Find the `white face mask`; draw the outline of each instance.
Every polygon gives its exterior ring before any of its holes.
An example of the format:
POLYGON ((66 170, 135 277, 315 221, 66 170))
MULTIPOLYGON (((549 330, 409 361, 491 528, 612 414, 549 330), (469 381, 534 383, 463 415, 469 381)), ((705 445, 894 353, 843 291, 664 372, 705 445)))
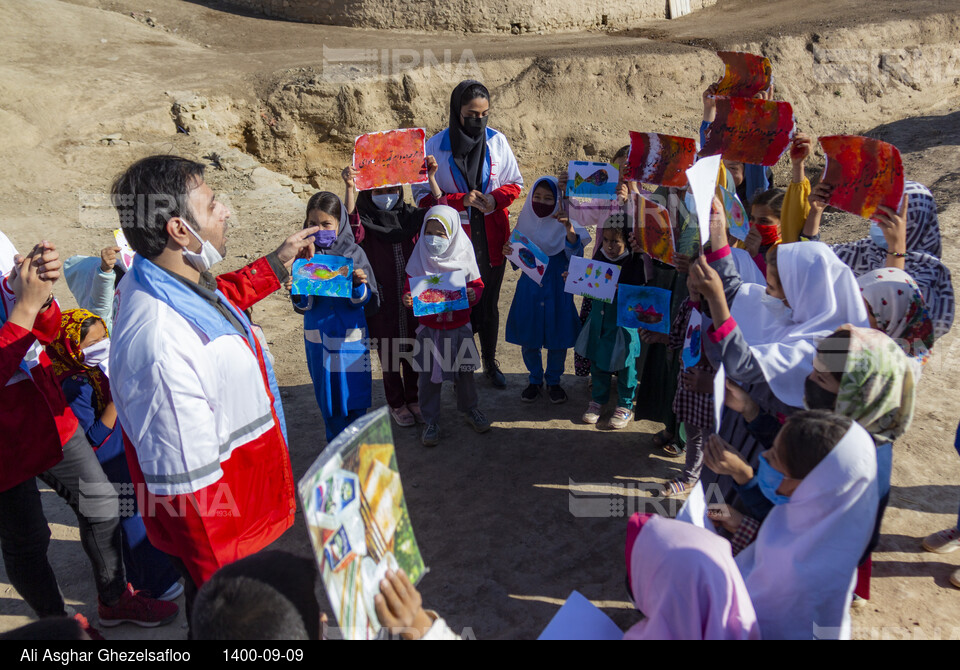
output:
POLYGON ((761 303, 776 316, 792 320, 792 308, 787 307, 785 303, 782 299, 773 296, 768 293, 764 293, 761 297, 761 303))
POLYGON ((201 273, 208 271, 215 265, 223 260, 223 258, 210 242, 202 239, 184 219, 183 224, 187 229, 196 239, 202 243, 201 249, 199 253, 193 252, 185 247, 182 251, 185 261, 196 270, 201 273))
POLYGON ((371 197, 373 202, 380 210, 385 211, 392 210, 399 200, 400 196, 396 193, 390 193, 386 194, 373 194, 371 197))
POLYGON ((437 235, 425 235, 424 241, 432 256, 437 257, 441 256, 448 248, 450 244, 450 240, 447 238, 441 237, 437 235))
POLYGON ((100 367, 103 372, 109 376, 108 370, 110 345, 110 339, 106 338, 82 350, 84 359, 83 361, 85 365, 91 368, 100 367))

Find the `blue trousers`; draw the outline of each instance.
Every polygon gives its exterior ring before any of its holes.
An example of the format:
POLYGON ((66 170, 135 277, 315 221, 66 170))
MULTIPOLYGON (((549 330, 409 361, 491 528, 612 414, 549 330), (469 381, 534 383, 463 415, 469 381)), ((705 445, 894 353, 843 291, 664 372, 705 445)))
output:
POLYGON ((529 383, 538 386, 545 381, 548 386, 554 386, 559 385, 561 376, 564 370, 567 351, 566 349, 547 350, 547 361, 546 372, 544 373, 541 348, 522 348, 522 358, 529 372, 529 383))
POLYGON ((332 416, 330 417, 324 416, 324 421, 327 443, 331 441, 353 422, 367 413, 367 409, 355 409, 349 411, 347 416, 332 416))

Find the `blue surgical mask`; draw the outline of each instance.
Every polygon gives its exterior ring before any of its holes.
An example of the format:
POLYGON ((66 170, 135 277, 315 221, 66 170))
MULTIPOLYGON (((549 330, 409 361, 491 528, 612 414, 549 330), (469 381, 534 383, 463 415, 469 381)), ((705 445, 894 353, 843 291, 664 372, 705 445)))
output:
POLYGON ((776 493, 785 477, 782 473, 773 468, 765 458, 762 453, 759 457, 759 466, 756 475, 758 485, 763 495, 775 505, 780 505, 789 502, 790 497, 776 493))
POLYGON ((424 242, 433 257, 439 257, 447 250, 450 244, 450 240, 447 238, 441 237, 437 235, 424 235, 424 242))
POLYGON ((871 221, 869 232, 871 240, 882 249, 887 250, 888 246, 886 239, 880 226, 875 222, 871 221))
POLYGON ((385 194, 373 194, 371 197, 373 202, 379 210, 386 211, 392 210, 399 200, 400 196, 396 193, 389 193, 385 194))

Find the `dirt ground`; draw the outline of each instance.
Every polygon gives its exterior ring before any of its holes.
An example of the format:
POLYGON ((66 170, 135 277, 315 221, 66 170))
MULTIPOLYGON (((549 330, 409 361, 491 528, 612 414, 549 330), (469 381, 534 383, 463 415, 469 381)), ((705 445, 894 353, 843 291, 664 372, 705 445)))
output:
MULTIPOLYGON (((456 60, 468 50, 494 93, 495 125, 511 139, 528 182, 574 158, 601 157, 626 142, 626 129, 696 133, 701 89, 718 75, 714 48, 755 48, 771 54, 782 98, 794 102, 800 128, 816 134, 847 132, 878 136, 900 147, 908 176, 929 186, 937 199, 947 265, 960 259, 960 76, 956 49, 960 1, 938 0, 921 3, 721 0, 716 7, 673 22, 660 21, 619 33, 588 32, 551 36, 416 35, 303 25, 238 14, 215 3, 168 0, 9 0, 0 6, 0 228, 23 250, 42 237, 56 241, 63 256, 95 253, 110 242, 116 218, 102 197, 114 175, 140 156, 164 151, 199 158, 217 153, 224 169, 209 168, 207 181, 227 196, 233 212, 226 272, 272 249, 301 223, 305 197, 316 188, 342 190, 335 177, 347 162, 354 133, 414 124, 441 129, 452 83, 412 69, 397 95, 398 75, 385 82, 317 83, 326 49, 374 45, 383 49, 450 49, 456 60), (901 48, 924 65, 904 74, 847 85, 812 80, 808 69, 819 45, 862 49, 901 48), (174 102, 182 102, 177 122, 191 133, 177 133, 171 111, 174 102), (947 63, 935 78, 930 64, 947 63)), ((452 393, 445 396, 444 440, 436 450, 421 447, 414 429, 396 429, 398 459, 417 538, 430 571, 419 584, 426 604, 443 614, 454 629, 481 638, 535 638, 574 588, 599 605, 625 628, 637 619, 624 590, 623 542, 625 516, 644 502, 638 485, 672 478, 683 464, 653 449, 650 438, 661 426, 641 421, 618 433, 579 424, 588 396, 585 380, 573 378, 572 353, 567 362, 567 405, 518 402, 527 380, 517 347, 501 343, 499 355, 509 386, 501 392, 480 381, 482 407, 495 423, 492 432, 478 437, 456 417, 452 393), (587 517, 571 513, 586 506, 611 512, 587 517)), ((960 498, 960 461, 952 446, 960 405, 959 349, 952 333, 940 340, 922 378, 914 425, 896 445, 892 495, 874 565, 873 597, 868 607, 854 613, 855 638, 960 638, 960 592, 947 581, 960 556, 923 553, 920 538, 954 523, 960 498)), ((295 476, 300 476, 324 446, 323 429, 304 360, 301 321, 278 293, 254 309, 277 360, 295 476)), ((67 602, 96 622, 96 594, 71 511, 51 491, 44 491, 44 504, 53 532, 50 556, 67 602)), ((0 631, 28 622, 30 611, 0 573, 0 631)), ((113 639, 184 639, 182 616, 176 624, 152 631, 125 626, 106 632, 113 639)), ((866 235, 864 222, 837 215, 824 228, 828 242, 866 235)), ((275 546, 310 556, 309 540, 300 518, 275 546)), ((518 273, 508 271, 501 296, 502 329, 518 273)), ((64 283, 55 292, 66 307, 75 304, 64 283)), ((374 381, 375 407, 384 403, 380 384, 374 381)))

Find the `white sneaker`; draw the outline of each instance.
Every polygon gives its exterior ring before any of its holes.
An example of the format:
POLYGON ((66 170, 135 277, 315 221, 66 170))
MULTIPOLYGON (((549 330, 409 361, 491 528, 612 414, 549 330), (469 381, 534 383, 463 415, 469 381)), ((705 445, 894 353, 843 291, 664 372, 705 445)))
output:
POLYGON ((598 402, 591 401, 582 417, 582 421, 587 424, 596 424, 599 420, 602 407, 598 402))
POLYGON ((930 535, 923 540, 922 545, 925 550, 935 553, 943 554, 952 552, 960 548, 960 531, 956 526, 930 535))
POLYGON ((627 426, 633 417, 633 412, 630 410, 622 407, 618 407, 610 419, 609 424, 610 428, 615 429, 621 429, 627 426))

